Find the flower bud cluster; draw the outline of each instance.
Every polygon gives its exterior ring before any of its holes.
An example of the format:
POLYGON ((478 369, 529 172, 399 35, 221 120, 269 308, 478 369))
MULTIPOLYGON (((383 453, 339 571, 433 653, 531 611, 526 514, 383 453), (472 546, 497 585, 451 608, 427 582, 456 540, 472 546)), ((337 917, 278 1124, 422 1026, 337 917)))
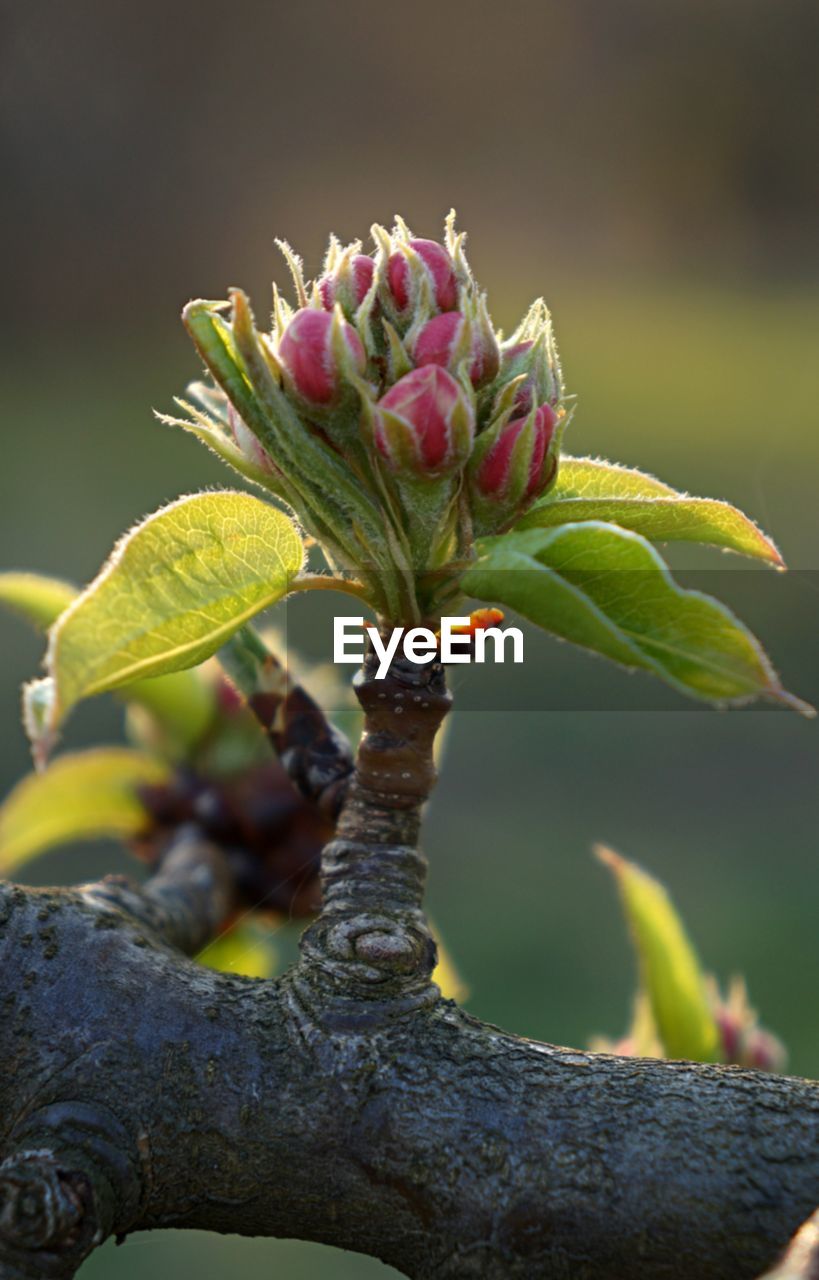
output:
POLYGON ((450 214, 443 242, 416 237, 399 218, 392 232, 373 226, 374 253, 366 254, 360 242, 343 245, 332 236, 322 270, 312 285, 305 280, 300 259, 281 243, 295 286, 295 308, 274 289, 273 330, 256 335, 248 310, 234 311, 231 324, 215 319, 211 324, 240 373, 221 377, 212 359, 207 361, 224 394, 221 407, 214 408, 217 389, 198 395, 197 430, 221 433, 213 448, 294 505, 308 528, 334 527, 336 501, 361 540, 367 521, 392 520, 409 544, 413 568, 438 568, 450 555, 467 553, 473 536, 505 530, 554 483, 565 416, 562 380, 547 309, 538 301, 508 342, 495 330, 450 214), (339 463, 347 469, 343 484, 337 482, 339 463))

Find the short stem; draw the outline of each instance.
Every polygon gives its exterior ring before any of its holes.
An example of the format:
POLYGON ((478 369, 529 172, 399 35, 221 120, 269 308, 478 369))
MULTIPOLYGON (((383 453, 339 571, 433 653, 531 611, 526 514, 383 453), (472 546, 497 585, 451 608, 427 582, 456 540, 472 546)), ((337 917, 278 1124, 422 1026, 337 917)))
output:
POLYGON ((297 975, 297 988, 316 1016, 343 1026, 371 1024, 436 997, 429 979, 435 963, 435 946, 422 911, 426 862, 417 846, 422 810, 436 779, 432 745, 451 704, 442 663, 421 664, 396 656, 385 678, 377 679, 378 661, 371 650, 355 682, 355 691, 366 716, 354 773, 338 821, 336 837, 325 848, 322 861, 324 909, 302 940, 303 963, 297 975))
POLYGON ((299 575, 291 581, 289 588, 290 592, 313 590, 324 590, 333 591, 352 596, 370 605, 370 591, 365 585, 357 581, 330 575, 313 573, 304 573, 299 575))

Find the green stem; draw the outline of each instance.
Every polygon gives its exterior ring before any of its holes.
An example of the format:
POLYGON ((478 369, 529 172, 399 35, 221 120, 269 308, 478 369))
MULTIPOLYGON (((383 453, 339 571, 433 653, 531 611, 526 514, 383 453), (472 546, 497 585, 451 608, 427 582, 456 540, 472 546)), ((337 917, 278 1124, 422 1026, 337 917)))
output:
POLYGON ((354 580, 329 575, 314 573, 305 573, 297 576, 290 584, 289 588, 290 592, 313 590, 331 590, 352 596, 373 607, 370 590, 363 584, 354 580))

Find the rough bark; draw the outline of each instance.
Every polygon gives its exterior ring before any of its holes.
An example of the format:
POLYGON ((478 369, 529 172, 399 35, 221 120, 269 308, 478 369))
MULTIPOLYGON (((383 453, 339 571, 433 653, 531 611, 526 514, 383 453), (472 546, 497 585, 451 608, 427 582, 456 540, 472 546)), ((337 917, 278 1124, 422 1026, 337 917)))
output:
POLYGON ((737 1069, 615 1058, 536 1044, 477 1022, 440 996, 430 981, 435 951, 422 912, 424 861, 416 846, 421 807, 433 781, 432 740, 448 705, 442 670, 399 663, 382 683, 367 665, 357 688, 366 714, 366 731, 334 840, 324 853, 324 911, 304 935, 301 963, 275 983, 213 973, 186 959, 231 909, 231 875, 218 849, 185 831, 155 878, 141 891, 115 880, 71 892, 0 888, 0 1276, 9 1280, 71 1277, 90 1250, 110 1233, 174 1226, 322 1241, 377 1256, 411 1277, 531 1277, 612 1280, 647 1277, 743 1280, 764 1270, 819 1201, 819 1085, 737 1069))

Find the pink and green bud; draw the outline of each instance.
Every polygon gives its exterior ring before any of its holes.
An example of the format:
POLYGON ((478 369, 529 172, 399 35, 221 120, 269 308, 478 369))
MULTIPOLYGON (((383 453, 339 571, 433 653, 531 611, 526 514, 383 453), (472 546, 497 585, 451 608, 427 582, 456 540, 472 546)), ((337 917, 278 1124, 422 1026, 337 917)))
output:
POLYGON ((346 315, 354 314, 365 298, 372 284, 374 273, 374 263, 372 258, 362 253, 344 257, 335 272, 325 274, 318 282, 318 290, 324 310, 332 311, 337 301, 341 306, 346 315))
POLYGON ((520 416, 529 414, 535 405, 547 402, 556 405, 560 397, 560 390, 551 359, 550 350, 543 342, 525 340, 503 348, 500 372, 500 386, 505 386, 514 379, 520 379, 515 389, 514 412, 520 416))
POLYGON ((229 400, 227 406, 227 418, 231 434, 235 443, 247 461, 264 471, 270 473, 276 472, 277 468, 265 449, 236 410, 229 400))
POLYGON ((783 1073, 787 1064, 787 1051, 781 1041, 772 1033, 758 1026, 749 1032, 744 1047, 744 1064, 757 1069, 777 1073, 783 1073))
POLYGON ((538 300, 531 308, 518 329, 502 348, 500 370, 496 386, 495 412, 509 403, 503 393, 514 396, 512 407, 515 417, 530 414, 536 406, 547 403, 556 408, 560 404, 563 394, 562 376, 549 312, 542 300, 538 300))
POLYGON ((470 380, 476 389, 495 379, 499 368, 499 352, 497 342, 490 327, 472 325, 466 316, 457 311, 449 311, 433 317, 422 327, 412 346, 412 356, 417 366, 438 365, 454 373, 463 361, 467 360, 470 380))
POLYGON ((787 1053, 781 1041, 772 1033, 759 1025, 757 1013, 750 1005, 746 988, 742 979, 733 979, 727 999, 723 1000, 714 982, 712 995, 714 1015, 718 1030, 722 1059, 726 1062, 773 1072, 783 1072, 787 1061, 787 1053))
POLYGON ((474 484, 479 493, 486 498, 504 500, 513 495, 517 501, 531 500, 539 494, 548 478, 550 468, 546 465, 548 452, 558 421, 557 415, 550 405, 544 403, 534 414, 509 420, 499 431, 496 438, 486 450, 474 474, 474 484))
POLYGON ((451 473, 464 465, 471 451, 475 428, 474 409, 464 390, 451 374, 437 365, 429 365, 407 373, 384 395, 375 407, 375 440, 379 451, 393 472, 433 477, 451 473))
POLYGON ((444 312, 454 310, 458 304, 458 287, 452 259, 446 249, 436 242, 423 239, 410 239, 407 244, 412 254, 398 250, 390 256, 387 265, 387 282, 392 301, 398 313, 404 313, 415 301, 418 290, 418 280, 413 278, 417 269, 425 273, 430 282, 433 300, 438 309, 444 312))
POLYGON ((347 384, 344 365, 348 364, 348 371, 361 376, 366 368, 365 352, 357 332, 337 314, 314 308, 304 308, 294 314, 280 340, 278 354, 289 388, 310 406, 331 406, 340 400, 347 384))

